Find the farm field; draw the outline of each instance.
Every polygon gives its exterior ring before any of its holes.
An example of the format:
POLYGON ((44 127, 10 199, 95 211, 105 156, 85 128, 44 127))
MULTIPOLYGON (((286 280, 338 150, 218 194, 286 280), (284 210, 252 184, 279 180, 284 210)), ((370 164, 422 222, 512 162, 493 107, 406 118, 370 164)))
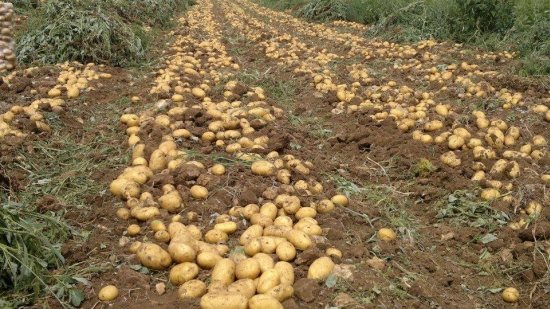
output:
POLYGON ((347 21, 311 22, 248 0, 199 0, 175 18, 173 25, 155 34, 153 65, 127 68, 98 63, 63 62, 58 64, 18 67, 0 74, 0 307, 42 308, 550 308, 550 87, 544 78, 519 76, 509 69, 519 62, 516 51, 490 51, 448 41, 423 40, 408 44, 364 36, 370 26, 347 21))

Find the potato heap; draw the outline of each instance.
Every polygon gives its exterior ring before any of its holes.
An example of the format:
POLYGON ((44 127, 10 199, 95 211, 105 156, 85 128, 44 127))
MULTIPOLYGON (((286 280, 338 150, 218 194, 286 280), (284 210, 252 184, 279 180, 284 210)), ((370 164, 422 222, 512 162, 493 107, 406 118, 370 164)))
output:
MULTIPOLYGON (((478 54, 475 58, 481 64, 475 64, 464 61, 457 63, 446 62, 447 53, 466 59, 460 44, 439 43, 430 39, 409 45, 368 40, 350 33, 341 33, 322 24, 308 23, 287 14, 266 9, 248 1, 240 1, 222 4, 232 25, 249 40, 254 41, 265 50, 266 57, 277 60, 280 65, 293 66, 295 74, 308 74, 312 79, 313 85, 320 93, 332 93, 338 100, 332 112, 336 114, 357 112, 368 113, 372 120, 380 122, 391 119, 403 133, 410 134, 412 139, 427 145, 436 145, 440 152, 440 162, 452 169, 464 168, 464 162, 473 162, 467 167, 475 171, 472 180, 481 186, 480 198, 489 201, 502 197, 506 203, 521 203, 523 207, 520 221, 511 223, 512 228, 522 227, 527 220, 523 215, 536 216, 540 211, 531 211, 530 203, 540 202, 515 199, 512 194, 522 189, 514 186, 518 178, 524 176, 523 169, 536 169, 540 176, 537 188, 543 188, 550 177, 538 162, 544 162, 549 155, 547 142, 549 130, 535 134, 512 123, 498 111, 511 111, 524 113, 525 107, 530 105, 528 114, 550 121, 550 99, 544 98, 534 105, 534 98, 526 98, 522 92, 513 92, 505 88, 498 89, 491 84, 491 79, 497 78, 497 72, 483 69, 483 61, 506 63, 516 55, 508 52, 478 54), (348 66, 348 79, 343 80, 327 64, 336 59, 349 59, 360 56, 367 60, 392 60, 394 75, 405 75, 407 80, 417 84, 430 83, 430 91, 418 91, 400 81, 371 79, 368 69, 361 65, 348 66), (455 104, 446 103, 450 97, 475 105, 476 100, 493 100, 497 102, 495 111, 474 110, 467 120, 459 118, 460 112, 455 104), (348 47, 346 52, 334 53, 304 44, 295 36, 289 33, 298 33, 303 36, 325 40, 328 46, 333 46, 335 42, 348 47), (241 16, 247 12, 241 6, 254 13, 243 22, 241 16), (285 33, 280 33, 278 25, 284 25, 285 33)), ((532 178, 528 177, 521 180, 533 182, 532 178)))
MULTIPOLYGON (((221 84, 222 78, 229 78, 239 67, 227 55, 219 32, 212 18, 212 1, 200 1, 180 23, 188 25, 189 33, 185 35, 178 34, 171 48, 174 53, 160 72, 150 92, 168 98, 158 101, 153 110, 147 110, 139 114, 123 114, 120 119, 125 124, 129 144, 133 149, 132 166, 128 167, 110 184, 110 192, 125 201, 126 207, 117 209, 117 217, 131 221, 126 230, 126 236, 139 237, 147 231, 153 232, 153 239, 135 240, 128 248, 145 267, 157 270, 169 269, 169 281, 178 288, 179 298, 201 298, 201 308, 240 308, 282 308, 281 302, 293 296, 294 270, 292 262, 300 251, 307 250, 323 239, 322 230, 316 218, 320 214, 330 213, 337 207, 346 207, 349 202, 345 196, 337 195, 329 199, 323 197, 323 185, 311 176, 314 165, 310 162, 288 154, 284 155, 274 151, 261 155, 249 151, 268 149, 269 138, 257 131, 283 115, 283 111, 267 103, 264 90, 258 87, 248 87, 233 79, 221 84), (224 213, 216 214, 206 230, 194 224, 198 218, 197 212, 182 213, 191 201, 208 201, 210 194, 208 188, 195 181, 179 183, 173 180, 183 167, 192 167, 208 177, 240 177, 228 173, 224 165, 210 163, 191 157, 191 149, 182 149, 181 145, 211 145, 245 163, 249 168, 250 177, 257 180, 268 179, 272 185, 256 203, 233 206, 224 213), (191 113, 208 115, 210 120, 202 124, 202 134, 196 135, 196 124, 185 120, 191 113), (171 175, 158 190, 148 191, 147 181, 162 175, 171 175), (202 271, 210 274, 209 285, 197 278, 202 271), (146 132, 164 132, 161 137, 146 132), (219 101, 212 99, 221 95, 223 99, 219 101)), ((313 262, 308 271, 308 277, 315 280, 325 280, 335 267, 330 256, 342 256, 337 248, 330 248, 326 255, 313 262)))
POLYGON ((13 4, 11 3, 0 2, 0 73, 7 71, 13 70, 16 64, 15 47, 13 24, 14 13, 13 8, 13 4))
MULTIPOLYGON (((82 91, 89 91, 95 89, 89 85, 90 81, 96 80, 100 78, 108 79, 112 76, 108 73, 97 73, 95 64, 88 64, 84 66, 78 63, 65 63, 57 65, 62 70, 57 79, 57 84, 47 92, 48 98, 41 98, 34 100, 29 106, 14 105, 7 111, 0 115, 0 141, 7 136, 25 137, 28 133, 27 130, 38 132, 50 132, 51 128, 46 122, 42 113, 42 109, 47 109, 57 112, 61 111, 66 103, 64 99, 74 99, 78 97, 82 91), (30 125, 26 122, 20 121, 24 118, 30 120, 30 125)), ((29 68, 22 72, 25 74, 30 73, 37 68, 29 68)), ((38 94, 37 89, 33 89, 29 92, 34 95, 38 94)), ((6 79, 9 86, 9 80, 14 77, 15 72, 6 79)))

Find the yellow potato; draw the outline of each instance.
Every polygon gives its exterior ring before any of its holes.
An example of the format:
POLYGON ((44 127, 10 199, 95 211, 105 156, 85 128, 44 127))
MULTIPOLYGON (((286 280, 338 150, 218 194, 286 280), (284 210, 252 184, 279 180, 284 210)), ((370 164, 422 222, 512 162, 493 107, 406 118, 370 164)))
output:
POLYGON ((263 227, 266 227, 274 224, 271 218, 263 215, 259 213, 255 213, 257 214, 253 214, 250 218, 250 222, 255 225, 259 225, 263 227))
POLYGON ((116 178, 110 185, 110 190, 113 195, 127 199, 131 197, 138 197, 141 190, 139 184, 131 180, 123 178, 116 178))
POLYGON ((168 252, 167 252, 159 246, 155 244, 150 243, 146 243, 141 245, 137 252, 137 257, 142 264, 147 267, 151 269, 157 270, 161 270, 166 268, 172 264, 172 259, 168 252))
POLYGON ((488 189, 484 189, 481 193, 481 198, 486 201, 489 201, 494 200, 500 197, 500 194, 498 190, 493 188, 486 188, 488 189))
POLYGON ((235 274, 237 279, 254 279, 258 277, 260 273, 261 269, 260 270, 260 265, 257 259, 251 258, 245 258, 245 259, 239 262, 236 266, 235 274))
POLYGON ((289 263, 284 261, 279 261, 273 267, 279 274, 281 284, 292 286, 294 283, 295 278, 293 266, 289 263))
POLYGON ((260 211, 260 209, 258 205, 254 204, 250 204, 246 206, 245 206, 242 211, 242 215, 247 219, 249 219, 255 214, 259 213, 260 211))
POLYGON ((334 210, 335 206, 333 202, 331 200, 325 199, 320 201, 316 208, 317 212, 322 214, 327 213, 328 213, 334 210))
POLYGON ((261 271, 262 273, 274 267, 274 263, 273 259, 270 255, 263 253, 258 253, 252 257, 257 260, 260 266, 261 271))
POLYGON ((259 238, 255 238, 248 242, 244 247, 244 252, 249 256, 253 256, 258 253, 262 251, 262 246, 261 239, 259 238))
POLYGON ((229 221, 227 222, 219 223, 214 226, 214 229, 219 230, 229 235, 233 233, 237 230, 237 225, 235 222, 229 221))
POLYGON ((170 236, 168 232, 164 230, 159 231, 155 232, 154 237, 157 241, 165 243, 168 243, 170 240, 170 236))
POLYGON ((275 174, 276 168, 271 162, 263 160, 262 160, 254 162, 251 166, 251 169, 254 174, 262 176, 270 176, 275 174))
POLYGON ((168 251, 173 260, 178 263, 189 262, 193 262, 196 257, 196 251, 192 247, 185 243, 172 241, 168 247, 168 251))
POLYGON ((262 273, 262 274, 259 278, 257 288, 257 292, 261 294, 263 294, 267 292, 272 288, 280 284, 280 276, 277 270, 272 268, 273 269, 269 269, 262 273))
POLYGON ((163 195, 158 199, 159 203, 163 209, 165 209, 170 212, 177 212, 183 205, 183 200, 181 196, 177 190, 173 190, 168 192, 163 195))
POLYGON ((102 301, 111 301, 118 297, 119 293, 119 292, 116 286, 112 285, 107 285, 100 290, 98 294, 98 298, 102 301))
POLYGON ((193 198, 198 199, 206 199, 208 196, 208 191, 205 187, 197 185, 193 185, 190 189, 190 193, 193 198))
POLYGON ((212 165, 211 170, 212 174, 217 175, 219 176, 224 175, 226 170, 224 166, 220 164, 217 164, 213 166, 212 165))
POLYGON ((281 216, 277 218, 289 218, 290 220, 291 221, 284 220, 287 221, 283 224, 291 224, 289 225, 275 225, 267 226, 263 231, 263 235, 266 236, 281 237, 285 237, 286 233, 291 230, 292 230, 292 220, 287 216, 281 216))
POLYGON ((249 299, 248 303, 249 309, 281 309, 285 308, 283 306, 277 299, 270 295, 264 295, 260 294, 254 296, 249 299))
POLYGON ((131 236, 135 236, 139 234, 141 230, 140 226, 136 224, 131 224, 133 225, 128 226, 127 231, 127 235, 131 236))
POLYGON ((308 270, 307 278, 315 280, 325 280, 330 275, 333 270, 335 265, 333 261, 328 257, 322 257, 315 260, 310 266, 308 270))
POLYGON ((342 206, 344 207, 348 205, 349 201, 347 197, 343 195, 336 195, 332 197, 331 200, 335 205, 342 206))
POLYGON ((217 262, 212 271, 211 278, 213 282, 220 282, 226 285, 226 286, 234 282, 236 265, 231 259, 224 258, 217 262))
POLYGON ((379 239, 383 240, 384 241, 392 241, 396 239, 396 234, 392 229, 386 228, 381 228, 378 232, 377 234, 379 239))
POLYGON ((289 261, 293 260, 296 256, 296 250, 294 246, 290 242, 286 241, 284 241, 279 244, 276 249, 276 253, 279 259, 283 261, 289 261))
POLYGON ((285 236, 290 243, 296 248, 300 250, 305 250, 311 247, 313 244, 309 236, 304 232, 299 230, 293 229, 292 229, 285 234, 285 236))
POLYGON ((331 247, 332 248, 327 248, 325 252, 327 256, 335 256, 339 258, 342 258, 342 253, 339 249, 331 247))
POLYGON ((138 241, 133 242, 130 246, 129 249, 128 249, 130 253, 136 254, 140 247, 141 247, 142 243, 138 241))
POLYGON ((520 296, 519 291, 515 288, 511 287, 507 287, 509 288, 504 289, 501 294, 502 298, 505 302, 512 303, 518 302, 520 296))
POLYGON ((237 293, 242 295, 246 297, 247 299, 255 295, 256 291, 256 287, 253 279, 241 279, 232 283, 227 287, 227 291, 233 293, 237 293))
POLYGON ((195 263, 185 262, 175 266, 170 270, 169 277, 170 282, 175 285, 180 285, 195 278, 199 272, 199 267, 195 263))
POLYGON ((292 297, 294 293, 294 290, 292 286, 287 284, 280 284, 267 291, 265 295, 269 295, 281 302, 285 301, 287 299, 292 297))
POLYGON ((235 293, 219 291, 220 292, 210 292, 202 296, 200 304, 200 309, 218 309, 222 308, 227 309, 248 309, 248 299, 244 296, 238 293, 235 293))
POLYGON ((245 245, 250 241, 255 238, 262 236, 263 232, 263 227, 259 225, 251 225, 240 237, 239 242, 241 245, 245 245))
POLYGON ((126 220, 130 217, 130 211, 126 208, 118 208, 116 212, 117 217, 121 219, 126 220))
POLYGON ((219 254, 212 252, 207 252, 209 251, 205 252, 202 252, 197 255, 197 263, 201 268, 206 269, 211 269, 215 267, 215 266, 222 258, 219 254))
POLYGON ((272 203, 266 203, 262 205, 260 209, 260 214, 271 219, 271 220, 275 220, 277 216, 277 212, 278 210, 276 205, 272 203))
POLYGON ((300 220, 301 219, 307 217, 309 217, 314 218, 317 214, 317 210, 316 212, 315 208, 309 207, 301 207, 295 214, 296 219, 300 220))
POLYGON ((213 229, 209 231, 204 235, 204 237, 205 241, 212 244, 219 243, 223 243, 227 242, 228 238, 228 235, 224 232, 220 230, 213 229))

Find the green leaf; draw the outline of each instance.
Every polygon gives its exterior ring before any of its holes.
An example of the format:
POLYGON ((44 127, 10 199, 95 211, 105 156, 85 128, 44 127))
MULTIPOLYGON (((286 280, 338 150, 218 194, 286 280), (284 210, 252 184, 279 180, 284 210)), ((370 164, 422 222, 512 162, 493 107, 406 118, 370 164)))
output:
POLYGON ((329 288, 333 288, 336 284, 338 280, 336 276, 334 274, 330 274, 332 275, 329 275, 325 282, 325 285, 329 288))
POLYGON ((490 233, 488 233, 479 240, 484 244, 485 244, 489 243, 498 239, 494 234, 490 233))
POLYGON ((81 290, 75 289, 70 289, 69 292, 69 301, 73 306, 78 307, 80 306, 85 299, 85 295, 84 294, 81 290))

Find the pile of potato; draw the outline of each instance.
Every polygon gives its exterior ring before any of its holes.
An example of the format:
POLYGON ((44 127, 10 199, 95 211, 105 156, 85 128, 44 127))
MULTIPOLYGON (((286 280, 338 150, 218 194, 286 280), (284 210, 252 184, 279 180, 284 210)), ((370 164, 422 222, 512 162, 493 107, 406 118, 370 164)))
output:
POLYGON ((14 12, 12 3, 0 2, 0 73, 14 69, 16 64, 15 46, 15 42, 13 38, 14 34, 14 12))
MULTIPOLYGON (((115 212, 119 218, 136 222, 128 225, 126 236, 139 237, 147 230, 153 231, 153 239, 134 240, 127 249, 135 255, 142 265, 155 270, 169 269, 169 281, 178 288, 179 298, 201 298, 201 308, 235 308, 282 308, 281 302, 293 296, 294 270, 292 263, 299 252, 313 247, 317 241, 323 241, 323 231, 316 218, 320 214, 330 213, 337 207, 346 207, 349 202, 345 195, 336 195, 329 199, 323 197, 324 187, 310 174, 315 165, 292 155, 283 155, 274 151, 264 156, 247 151, 267 148, 268 136, 258 135, 251 123, 262 126, 282 116, 283 111, 266 103, 264 89, 247 87, 232 79, 219 88, 226 100, 215 102, 211 97, 214 87, 221 82, 218 77, 232 75, 219 71, 239 69, 226 54, 210 15, 211 1, 205 1, 190 11, 186 20, 191 30, 189 35, 179 35, 171 48, 176 52, 161 70, 151 92, 170 97, 155 104, 156 109, 137 114, 123 114, 120 121, 127 126, 128 143, 133 149, 132 162, 110 186, 110 191, 125 201, 126 205, 115 212), (185 140, 203 144, 211 144, 245 162, 249 162, 252 176, 272 178, 273 188, 263 193, 262 199, 255 204, 233 206, 224 213, 218 214, 206 230, 196 225, 198 214, 191 211, 183 213, 187 202, 180 192, 183 184, 167 183, 162 186, 160 195, 145 191, 145 183, 155 175, 172 173, 180 166, 191 164, 200 169, 203 174, 215 177, 236 177, 228 174, 225 166, 188 158, 188 150, 179 148, 178 143, 185 140), (200 136, 194 136, 184 122, 174 120, 181 118, 192 109, 200 109, 212 119, 204 125, 208 130, 200 136), (167 133, 158 141, 150 141, 149 137, 139 133, 151 125, 167 133), (198 279, 201 269, 211 272, 208 284, 198 279), (201 41, 196 33, 208 33, 201 41), (146 152, 146 145, 158 145, 146 152)), ((337 248, 327 248, 326 255, 311 263, 307 277, 318 281, 326 279, 335 267, 332 257, 343 257, 337 248)), ((205 186, 189 183, 189 199, 207 200, 210 193, 205 186)), ((106 287, 105 293, 114 290, 106 287)))

